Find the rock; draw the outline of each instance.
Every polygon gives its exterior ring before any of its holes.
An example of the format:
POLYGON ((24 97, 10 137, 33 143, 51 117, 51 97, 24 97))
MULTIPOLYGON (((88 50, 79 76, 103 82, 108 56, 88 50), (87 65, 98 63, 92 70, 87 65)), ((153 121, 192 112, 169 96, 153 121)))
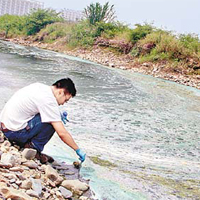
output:
POLYGON ((115 67, 114 63, 109 63, 109 67, 113 67, 114 68, 115 67))
POLYGON ((0 136, 0 143, 3 143, 4 141, 4 137, 0 136))
POLYGON ((67 199, 72 197, 72 192, 69 190, 61 186, 60 185, 59 190, 61 193, 63 197, 67 199))
POLYGON ((16 183, 18 186, 22 184, 22 181, 18 180, 17 179, 16 183))
POLYGON ((13 179, 17 179, 16 175, 14 174, 9 173, 5 174, 2 174, 4 177, 10 180, 13 179))
POLYGON ((89 198, 85 196, 82 196, 78 199, 81 200, 89 200, 89 198))
POLYGON ((11 164, 13 167, 15 164, 16 160, 15 156, 11 155, 13 154, 7 153, 3 153, 1 156, 1 162, 4 164, 11 164))
POLYGON ((74 175, 76 173, 71 171, 68 172, 68 171, 63 173, 66 175, 74 175))
POLYGON ((53 181, 56 181, 57 180, 59 176, 58 172, 49 165, 48 165, 45 170, 45 173, 47 177, 48 178, 53 181))
POLYGON ((28 189, 27 190, 32 188, 32 181, 28 180, 24 180, 26 181, 23 181, 20 187, 20 188, 24 189, 28 189))
POLYGON ((4 153, 1 151, 0 151, 0 157, 1 159, 1 155, 4 153))
POLYGON ((44 196, 45 199, 48 199, 49 198, 51 194, 49 193, 45 193, 44 196))
POLYGON ((16 174, 16 175, 19 179, 23 181, 24 180, 26 180, 26 177, 21 174, 16 174))
POLYGON ((0 162, 0 167, 4 168, 8 168, 8 169, 12 167, 12 164, 9 163, 7 164, 0 162))
POLYGON ((28 160, 30 160, 34 159, 37 153, 37 150, 28 148, 25 148, 22 153, 22 156, 28 160))
POLYGON ((12 179, 8 182, 12 184, 16 182, 16 179, 12 179))
POLYGON ((12 182, 12 187, 15 189, 19 189, 19 186, 17 184, 13 183, 12 182))
POLYGON ((62 183, 63 179, 63 178, 64 177, 58 176, 57 180, 55 182, 56 185, 60 185, 62 183))
POLYGON ((40 196, 42 192, 42 184, 41 180, 37 179, 35 179, 31 178, 32 186, 33 191, 35 191, 36 192, 38 196, 40 196))
POLYGON ((68 189, 71 189, 78 192, 81 191, 85 191, 89 189, 89 185, 86 183, 80 181, 76 179, 77 180, 64 180, 61 185, 62 186, 68 189))
POLYGON ((38 166, 33 160, 30 160, 22 164, 25 166, 31 169, 35 169, 39 167, 38 166))
POLYGON ((55 195, 57 196, 55 197, 62 197, 62 195, 60 191, 56 191, 55 195))
POLYGON ((50 180, 48 180, 48 185, 52 187, 53 188, 57 187, 56 186, 55 182, 54 182, 50 180))
POLYGON ((3 143, 2 145, 1 143, 1 151, 6 152, 8 152, 10 148, 11 145, 9 141, 5 140, 3 143))
POLYGON ((11 143, 7 140, 6 139, 2 145, 2 146, 6 147, 4 146, 11 147, 11 143))
POLYGON ((23 192, 12 188, 6 187, 2 187, 1 186, 0 191, 2 194, 6 199, 11 198, 9 199, 28 200, 32 200, 32 198, 30 196, 23 192))
POLYGON ((37 194, 38 193, 33 190, 27 190, 26 193, 30 196, 34 197, 39 198, 39 195, 37 194))
POLYGON ((24 170, 20 167, 13 167, 9 169, 11 171, 16 172, 20 171, 18 172, 23 172, 24 170))

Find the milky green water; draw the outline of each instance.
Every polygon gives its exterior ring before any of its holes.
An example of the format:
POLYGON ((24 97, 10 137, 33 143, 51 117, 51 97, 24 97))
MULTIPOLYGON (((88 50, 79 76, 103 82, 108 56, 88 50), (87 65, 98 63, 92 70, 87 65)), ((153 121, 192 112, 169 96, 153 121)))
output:
MULTIPOLYGON (((68 76, 73 79, 77 87, 78 92, 77 96, 60 109, 68 111, 70 121, 66 127, 71 133, 79 145, 86 151, 88 156, 81 170, 82 177, 90 180, 91 186, 99 199, 116 200, 125 200, 168 199, 172 200, 181 199, 200 199, 200 122, 200 91, 196 89, 128 71, 111 69, 75 58, 56 53, 35 48, 25 47, 6 42, 0 42, 0 110, 13 92, 26 85, 35 82, 42 82, 50 85, 58 79, 68 76)), ((77 158, 73 151, 66 146, 55 136, 44 150, 58 159, 72 162, 77 158)))

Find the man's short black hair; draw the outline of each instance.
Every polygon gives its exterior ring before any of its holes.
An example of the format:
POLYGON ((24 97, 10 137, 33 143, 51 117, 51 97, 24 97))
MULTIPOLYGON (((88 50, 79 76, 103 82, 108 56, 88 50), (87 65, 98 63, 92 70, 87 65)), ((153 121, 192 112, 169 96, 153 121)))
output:
POLYGON ((73 82, 70 78, 63 78, 65 79, 61 79, 57 81, 52 85, 57 87, 55 88, 64 88, 66 91, 67 92, 72 95, 73 98, 76 94, 76 90, 75 86, 73 82))

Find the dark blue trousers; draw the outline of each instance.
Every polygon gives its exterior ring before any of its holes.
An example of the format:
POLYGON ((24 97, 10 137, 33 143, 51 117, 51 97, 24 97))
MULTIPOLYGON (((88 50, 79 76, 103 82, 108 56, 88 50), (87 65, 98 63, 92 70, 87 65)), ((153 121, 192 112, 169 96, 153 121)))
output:
POLYGON ((18 131, 9 131, 3 134, 10 140, 8 141, 14 142, 19 145, 22 146, 23 146, 30 141, 35 148, 37 150, 40 152, 44 149, 45 144, 50 140, 53 135, 55 131, 53 127, 50 123, 43 123, 41 122, 41 118, 39 114, 38 113, 35 117, 28 122, 28 127, 18 131))

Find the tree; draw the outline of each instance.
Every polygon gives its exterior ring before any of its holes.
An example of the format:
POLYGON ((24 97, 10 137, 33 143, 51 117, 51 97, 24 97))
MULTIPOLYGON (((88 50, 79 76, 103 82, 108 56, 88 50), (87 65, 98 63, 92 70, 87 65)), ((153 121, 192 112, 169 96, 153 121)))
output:
POLYGON ((6 14, 0 17, 0 32, 6 37, 8 37, 12 35, 12 36, 15 35, 19 35, 23 33, 24 21, 24 17, 22 16, 10 15, 6 14))
POLYGON ((94 25, 98 22, 104 21, 105 22, 112 22, 114 20, 115 16, 114 5, 109 6, 109 2, 106 2, 104 6, 100 5, 101 4, 97 2, 96 4, 92 3, 84 9, 84 14, 87 19, 88 19, 90 24, 94 25))
POLYGON ((38 10, 31 12, 26 18, 26 25, 27 35, 33 35, 40 31, 43 28, 47 25, 52 23, 57 22, 63 21, 63 20, 56 11, 49 9, 38 9, 38 10))

